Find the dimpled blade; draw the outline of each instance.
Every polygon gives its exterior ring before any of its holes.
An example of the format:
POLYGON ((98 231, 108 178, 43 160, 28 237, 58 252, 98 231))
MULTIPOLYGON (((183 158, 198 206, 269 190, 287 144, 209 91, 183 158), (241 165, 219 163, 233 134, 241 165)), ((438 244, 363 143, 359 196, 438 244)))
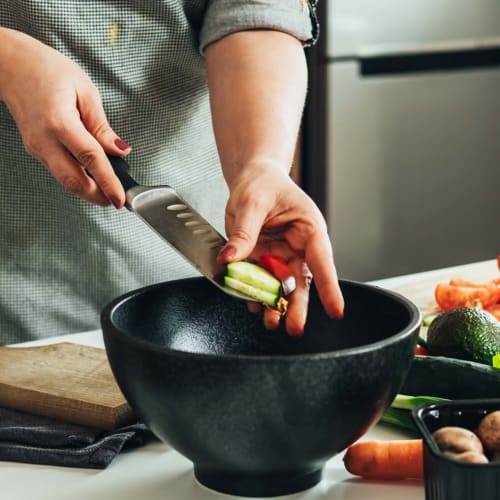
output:
POLYGON ((217 255, 226 242, 225 238, 212 226, 172 188, 168 186, 147 187, 143 186, 137 186, 127 191, 127 208, 132 211, 194 266, 197 270, 225 292, 245 300, 255 300, 224 286, 225 265, 217 263, 217 255))

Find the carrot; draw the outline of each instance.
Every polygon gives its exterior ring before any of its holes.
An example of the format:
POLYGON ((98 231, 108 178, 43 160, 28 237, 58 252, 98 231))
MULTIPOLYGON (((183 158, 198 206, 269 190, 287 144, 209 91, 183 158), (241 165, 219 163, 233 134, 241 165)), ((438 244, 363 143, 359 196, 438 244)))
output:
POLYGON ((343 458, 346 469, 351 473, 364 478, 381 480, 390 479, 423 478, 423 441, 419 439, 410 439, 406 440, 378 441, 362 441, 355 443, 348 448, 343 458))

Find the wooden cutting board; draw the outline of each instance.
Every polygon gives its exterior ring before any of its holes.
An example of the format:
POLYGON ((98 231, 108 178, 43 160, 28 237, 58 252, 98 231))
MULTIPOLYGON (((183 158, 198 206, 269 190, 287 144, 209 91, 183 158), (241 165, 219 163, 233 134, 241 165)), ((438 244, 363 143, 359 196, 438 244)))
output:
POLYGON ((135 421, 132 410, 119 388, 114 378, 104 349, 86 346, 73 343, 59 343, 40 347, 0 347, 0 406, 54 418, 64 421, 93 427, 105 430, 112 430, 135 421))

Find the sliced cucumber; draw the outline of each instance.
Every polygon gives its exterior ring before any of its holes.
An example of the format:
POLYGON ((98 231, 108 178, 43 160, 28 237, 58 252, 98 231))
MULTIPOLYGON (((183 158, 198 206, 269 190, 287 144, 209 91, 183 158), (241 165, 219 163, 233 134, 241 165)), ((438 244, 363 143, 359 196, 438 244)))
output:
POLYGON ((252 286, 239 280, 230 277, 226 275, 224 278, 224 285, 238 291, 255 300, 276 309, 283 315, 287 312, 288 301, 278 294, 274 294, 252 286))
POLYGON ((256 264, 244 261, 238 261, 227 264, 227 275, 228 277, 241 282, 260 291, 266 292, 276 297, 281 296, 281 282, 268 271, 256 264))
POLYGON ((277 304, 280 297, 280 295, 274 294, 258 288, 231 277, 225 275, 224 280, 224 284, 228 287, 232 288, 242 293, 255 300, 271 306, 272 307, 276 307, 277 304))

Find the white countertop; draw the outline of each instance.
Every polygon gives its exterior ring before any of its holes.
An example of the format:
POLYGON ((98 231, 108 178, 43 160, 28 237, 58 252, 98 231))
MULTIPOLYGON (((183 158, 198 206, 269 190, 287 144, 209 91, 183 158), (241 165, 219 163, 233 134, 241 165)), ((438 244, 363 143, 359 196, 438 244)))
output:
MULTIPOLYGON (((118 455, 106 470, 95 470, 33 465, 9 462, 0 462, 0 499, 5 500, 208 500, 239 498, 213 492, 198 484, 194 478, 191 462, 163 443, 153 443, 138 449, 118 455)), ((327 462, 322 481, 312 489, 291 495, 278 497, 283 500, 324 500, 329 499, 362 500, 423 500, 425 496, 423 481, 416 480, 402 481, 368 481, 354 477, 344 469, 341 453, 327 462)), ((424 280, 430 284, 454 277, 482 280, 488 276, 492 279, 499 275, 495 260, 383 280, 374 283, 385 288, 396 289, 424 280)), ((103 347, 101 331, 92 331, 22 345, 30 345, 66 341, 103 347)), ((367 433, 362 439, 391 439, 404 438, 409 436, 380 424, 367 433)), ((428 295, 432 297, 433 290, 430 286, 428 295)))

